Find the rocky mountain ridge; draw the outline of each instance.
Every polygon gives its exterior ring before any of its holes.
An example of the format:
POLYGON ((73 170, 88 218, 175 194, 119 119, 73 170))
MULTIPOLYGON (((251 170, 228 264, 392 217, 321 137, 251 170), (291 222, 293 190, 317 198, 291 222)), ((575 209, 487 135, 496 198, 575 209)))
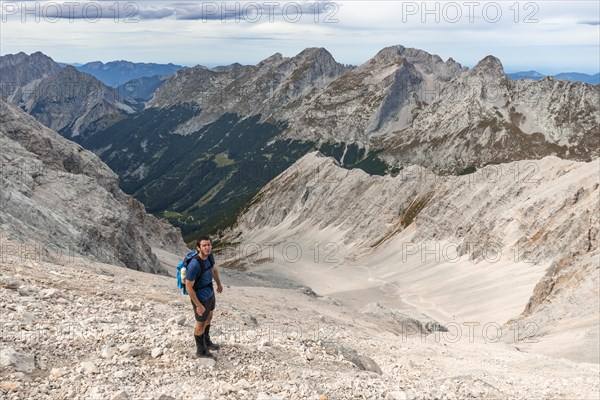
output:
POLYGON ((571 81, 587 83, 593 85, 597 85, 600 81, 600 73, 592 74, 594 75, 589 74, 574 72, 564 72, 552 75, 545 75, 533 70, 531 71, 523 71, 515 72, 507 74, 512 79, 527 79, 538 80, 542 79, 547 76, 551 76, 555 79, 559 79, 571 81))
POLYGON ((0 203, 0 224, 4 235, 31 246, 25 249, 35 257, 42 256, 65 258, 81 255, 93 260, 107 262, 139 270, 166 274, 166 270, 154 253, 153 248, 161 248, 180 255, 186 251, 180 232, 168 224, 146 213, 143 205, 131 197, 124 194, 118 187, 118 177, 97 157, 80 146, 63 138, 17 108, 0 99, 0 139, 3 151, 0 156, 2 165, 0 203))
POLYGON ((415 163, 442 172, 454 172, 471 165, 478 167, 523 159, 538 159, 548 155, 555 155, 565 159, 590 160, 598 156, 600 116, 600 94, 594 86, 545 78, 539 81, 511 80, 507 78, 499 60, 490 56, 483 60, 473 69, 456 78, 446 87, 441 90, 439 98, 417 116, 412 126, 383 139, 379 146, 384 149, 381 156, 391 164, 397 166, 415 163))
POLYGON ((74 67, 78 70, 93 76, 108 86, 115 88, 124 84, 129 81, 140 78, 156 76, 164 77, 173 73, 186 67, 170 63, 166 64, 150 63, 140 63, 121 60, 104 63, 100 61, 91 62, 74 67))
POLYGON ((352 282, 369 282, 375 298, 391 292, 393 304, 410 303, 442 323, 491 319, 501 325, 534 320, 539 338, 557 336, 566 320, 579 327, 564 332, 578 332, 586 340, 575 341, 567 334, 546 346, 542 351, 598 363, 596 339, 600 338, 598 327, 598 231, 600 210, 598 200, 600 159, 584 164, 554 157, 489 166, 475 173, 458 177, 440 176, 419 166, 404 169, 395 177, 370 176, 359 170, 344 170, 330 158, 311 152, 262 188, 239 218, 236 225, 223 239, 234 248, 253 250, 233 252, 230 262, 234 265, 258 266, 274 262, 266 256, 265 243, 270 245, 269 254, 287 253, 290 247, 306 257, 296 259, 292 251, 290 266, 318 293, 336 291, 335 284, 325 284, 333 277, 323 276, 323 257, 317 258, 315 245, 333 255, 327 268, 347 270, 352 282))
MULTIPOLYGON (((193 235, 198 225, 216 231, 229 225, 242 205, 270 179, 308 151, 317 150, 334 157, 346 167, 359 168, 374 174, 396 174, 404 168, 416 164, 443 175, 453 175, 495 164, 542 158, 551 155, 567 159, 588 161, 598 157, 600 120, 598 86, 548 79, 537 81, 513 81, 507 77, 499 60, 489 55, 472 69, 465 68, 451 59, 445 60, 421 50, 392 45, 380 51, 374 57, 356 68, 339 64, 324 48, 310 48, 289 59, 277 53, 254 66, 232 65, 228 67, 210 69, 200 66, 175 72, 154 94, 143 110, 131 115, 99 120, 98 127, 105 126, 93 135, 77 140, 85 147, 94 151, 120 175, 122 187, 149 206, 152 211, 168 219, 193 235), (204 195, 190 190, 192 178, 201 173, 208 175, 204 195), (243 170, 251 171, 256 178, 231 180, 243 170), (183 148, 195 150, 192 155, 180 153, 183 148), (225 204, 218 203, 222 198, 233 199, 225 204), (194 169, 197 164, 203 165, 200 171, 194 169)), ((143 100, 134 106, 142 107, 143 100)))
POLYGON ((28 55, 24 53, 0 57, 1 97, 29 113, 49 128, 72 140, 80 140, 106 128, 134 111, 116 89, 109 87, 90 75, 81 72, 70 66, 62 68, 50 58, 39 52, 28 55))
MULTIPOLYGON (((569 159, 588 161, 597 156, 600 119, 598 87, 578 82, 569 82, 548 77, 538 81, 522 80, 513 81, 504 72, 501 61, 490 55, 472 69, 462 67, 451 58, 445 61, 424 51, 400 46, 392 46, 383 49, 365 63, 355 68, 339 64, 324 48, 309 48, 289 59, 277 53, 254 66, 233 65, 210 69, 200 66, 176 72, 156 91, 145 107, 165 109, 192 103, 199 113, 175 128, 170 133, 189 135, 233 112, 242 119, 259 116, 260 121, 287 125, 280 138, 318 143, 317 148, 325 143, 332 143, 353 154, 352 159, 366 157, 371 149, 388 165, 388 172, 404 165, 418 164, 442 173, 457 173, 468 167, 554 155, 569 159)), ((85 81, 86 93, 54 93, 60 85, 50 77, 59 72, 61 68, 39 52, 29 60, 21 53, 0 62, 0 70, 10 81, 3 91, 10 101, 23 107, 43 122, 67 137, 89 136, 110 126, 144 104, 144 99, 125 104, 122 97, 85 81), (43 96, 27 94, 31 85, 35 85, 43 96), (95 107, 82 106, 90 96, 95 99, 95 107), (40 79, 51 81, 42 85, 40 79)), ((74 76, 72 70, 59 78, 66 87, 80 87, 81 76, 74 76)))
POLYGON ((494 163, 554 155, 577 160, 589 160, 598 155, 600 118, 597 86, 545 78, 540 81, 512 80, 506 75, 500 61, 491 55, 483 59, 472 69, 462 67, 451 58, 445 62, 439 57, 417 49, 394 46, 383 49, 358 68, 342 68, 325 49, 308 49, 289 60, 277 53, 254 67, 250 66, 219 72, 198 68, 173 75, 158 92, 147 107, 165 107, 184 102, 194 102, 200 111, 199 115, 175 129, 173 133, 190 134, 216 119, 225 112, 233 112, 245 117, 260 115, 262 120, 285 122, 287 127, 281 137, 318 142, 355 143, 361 148, 386 149, 382 157, 391 167, 419 164, 443 173, 458 172, 469 165, 480 166, 494 163), (436 147, 445 154, 435 154, 436 147), (311 70, 311 75, 302 75, 311 70))
POLYGON ((325 85, 341 75, 347 68, 335 61, 329 52, 322 48, 308 48, 292 58, 285 58, 278 52, 254 66, 240 66, 226 70, 210 70, 204 67, 197 67, 174 74, 157 91, 147 106, 164 108, 183 103, 194 103, 202 111, 199 116, 192 119, 178 128, 175 133, 182 134, 190 134, 199 130, 202 126, 215 121, 225 113, 235 113, 242 116, 261 115, 261 121, 266 121, 278 110, 300 98, 311 94, 317 87, 325 85))

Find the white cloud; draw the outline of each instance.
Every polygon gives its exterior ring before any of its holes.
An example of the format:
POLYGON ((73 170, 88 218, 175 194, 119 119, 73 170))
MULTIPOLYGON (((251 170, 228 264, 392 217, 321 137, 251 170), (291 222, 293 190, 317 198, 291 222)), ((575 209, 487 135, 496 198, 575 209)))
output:
POLYGON ((1 53, 42 51, 59 61, 84 62, 98 59, 105 61, 124 59, 138 61, 212 65, 235 62, 254 63, 278 51, 289 57, 308 47, 326 47, 339 62, 358 64, 365 61, 383 47, 400 44, 438 54, 444 59, 451 57, 465 65, 472 65, 485 55, 492 54, 500 58, 507 67, 526 65, 558 70, 574 65, 583 72, 593 72, 599 70, 600 27, 594 18, 600 11, 598 2, 582 1, 567 2, 459 1, 450 2, 396 1, 343 1, 330 4, 310 2, 272 2, 265 1, 230 3, 223 7, 224 2, 173 2, 163 1, 129 2, 97 1, 87 11, 101 9, 103 18, 73 18, 56 19, 56 7, 38 15, 24 13, 18 2, 3 2, 1 53))

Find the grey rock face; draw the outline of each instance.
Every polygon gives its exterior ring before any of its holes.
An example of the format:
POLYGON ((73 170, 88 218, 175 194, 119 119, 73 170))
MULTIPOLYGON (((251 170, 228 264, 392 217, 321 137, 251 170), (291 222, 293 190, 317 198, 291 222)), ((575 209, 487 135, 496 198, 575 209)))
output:
MULTIPOLYGON (((394 251, 393 242, 401 236, 404 244, 451 243, 456 247, 458 257, 466 255, 475 263, 487 257, 482 249, 493 249, 506 257, 507 265, 547 265, 547 272, 538 283, 528 301, 524 298, 521 315, 513 315, 510 326, 525 322, 535 323, 541 336, 558 331, 562 319, 578 320, 588 336, 598 337, 597 312, 599 302, 597 294, 598 276, 598 190, 598 159, 586 164, 549 157, 539 160, 489 166, 473 174, 462 176, 439 176, 421 167, 415 166, 402 170, 397 177, 370 176, 362 171, 341 169, 332 159, 311 152, 260 190, 226 238, 242 245, 258 236, 283 243, 314 235, 317 230, 339 235, 337 256, 342 258, 341 263, 365 263, 374 271, 388 264, 371 260, 390 258, 394 251), (383 250, 387 256, 379 256, 383 250)), ((417 324, 417 330, 443 330, 433 320, 431 324, 417 324)), ((413 320, 393 317, 401 325, 414 325, 413 320)), ((398 246, 395 259, 402 259, 398 246)), ((379 314, 386 315, 385 310, 374 309, 379 314)), ((571 342, 563 346, 578 346, 571 342)))
POLYGON ((485 165, 525 159, 538 159, 548 155, 555 155, 562 158, 588 161, 599 155, 598 150, 600 143, 600 93, 596 87, 587 84, 562 81, 547 78, 540 81, 512 81, 506 76, 499 60, 489 55, 471 70, 465 71, 440 88, 433 102, 422 109, 410 125, 380 139, 379 146, 386 148, 382 156, 391 164, 396 166, 418 164, 442 173, 451 172, 455 173, 471 165, 479 167, 485 165))
POLYGON ((134 111, 129 105, 125 104, 122 97, 116 89, 109 87, 90 75, 80 72, 69 66, 62 68, 50 58, 38 52, 28 56, 22 53, 0 57, 0 68, 1 84, 0 95, 9 102, 18 106, 35 117, 39 122, 69 138, 76 138, 82 135, 89 136, 123 118, 126 114, 134 111))
POLYGON ((310 48, 291 58, 284 58, 279 52, 255 66, 241 66, 237 68, 216 71, 198 67, 178 72, 170 77, 157 91, 153 99, 148 103, 147 107, 167 107, 179 103, 192 102, 202 109, 202 114, 177 129, 176 133, 187 134, 194 132, 204 125, 214 121, 223 114, 229 112, 244 116, 256 115, 260 114, 263 121, 272 118, 280 119, 284 116, 277 114, 284 108, 288 108, 287 112, 298 112, 292 104, 317 92, 319 87, 323 87, 348 69, 335 61, 329 52, 321 48, 310 48))
POLYGON ((173 133, 190 134, 229 111, 244 116, 261 115, 262 120, 285 121, 287 126, 281 137, 319 142, 328 141, 356 143, 365 148, 386 149, 380 156, 393 166, 417 164, 441 173, 455 173, 471 165, 476 166, 527 159, 538 159, 548 155, 577 160, 588 161, 599 155, 600 138, 600 97, 597 86, 547 78, 539 81, 513 80, 506 76, 501 61, 492 56, 485 57, 472 69, 465 68, 451 59, 444 62, 440 57, 421 50, 399 46, 392 46, 382 50, 358 68, 342 67, 325 49, 307 49, 293 58, 284 58, 279 52, 255 66, 240 66, 236 68, 211 70, 201 67, 179 72, 171 77, 156 93, 148 107, 165 107, 183 102, 195 103, 202 111, 200 115, 179 126, 173 133))
POLYGON ((358 141, 368 144, 371 137, 410 126, 415 116, 424 105, 430 101, 429 97, 462 71, 462 67, 451 59, 444 63, 439 57, 420 50, 398 46, 393 46, 384 49, 359 67, 344 74, 326 86, 315 96, 303 102, 295 117, 286 114, 286 119, 293 121, 287 134, 293 137, 302 137, 308 139, 332 139, 348 142, 358 141))
POLYGON ((158 273, 166 273, 152 250, 153 245, 175 253, 184 253, 186 249, 179 231, 168 224, 146 213, 142 204, 119 190, 117 176, 93 154, 53 132, 19 109, 0 100, 0 140, 2 147, 0 158, 2 165, 0 203, 0 228, 7 234, 24 242, 36 243, 29 250, 33 257, 47 257, 60 259, 64 262, 77 253, 95 260, 120 265, 139 270, 158 273))
POLYGON ((50 58, 39 52, 32 53, 30 56, 22 52, 15 54, 10 54, 0 57, 0 71, 2 78, 2 96, 7 97, 15 93, 18 88, 47 77, 59 72, 62 68, 50 58))

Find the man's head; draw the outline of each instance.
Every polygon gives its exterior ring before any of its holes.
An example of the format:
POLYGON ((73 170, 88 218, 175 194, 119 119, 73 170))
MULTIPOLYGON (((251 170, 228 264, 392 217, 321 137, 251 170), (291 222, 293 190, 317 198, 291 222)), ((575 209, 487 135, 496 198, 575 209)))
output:
POLYGON ((200 254, 203 258, 208 257, 208 256, 211 252, 211 239, 207 236, 201 236, 196 242, 196 248, 200 254))

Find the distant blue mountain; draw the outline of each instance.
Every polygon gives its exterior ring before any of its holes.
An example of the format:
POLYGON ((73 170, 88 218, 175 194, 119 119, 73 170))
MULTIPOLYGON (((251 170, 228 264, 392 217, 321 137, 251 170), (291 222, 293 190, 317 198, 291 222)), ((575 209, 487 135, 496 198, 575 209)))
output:
POLYGON ((581 73, 573 72, 568 72, 566 73, 560 73, 554 76, 554 78, 572 81, 576 81, 583 82, 595 85, 600 83, 600 73, 596 73, 595 75, 590 75, 581 73))
MULTIPOLYGON (((578 82, 582 82, 595 85, 600 83, 600 73, 593 75, 586 74, 582 73, 572 72, 568 72, 566 73, 560 73, 552 76, 553 78, 563 80, 573 81, 578 82)), ((547 76, 536 71, 520 71, 522 72, 509 73, 508 76, 513 79, 526 79, 539 80, 547 76)))
POLYGON ((131 80, 146 77, 161 76, 166 76, 187 67, 171 64, 137 63, 121 60, 109 62, 105 64, 99 61, 92 62, 77 66, 73 64, 79 71, 90 74, 109 86, 115 88, 131 80))
POLYGON ((151 99, 155 91, 163 84, 167 77, 152 76, 154 77, 144 77, 128 81, 117 88, 120 95, 128 104, 138 111, 142 110, 145 103, 151 99))
POLYGON ((522 72, 509 73, 507 74, 510 78, 515 79, 526 79, 539 80, 547 76, 536 71, 520 71, 522 72))
POLYGON ((69 63, 57 62, 58 65, 62 68, 66 67, 67 66, 72 66, 77 68, 78 67, 82 65, 83 64, 77 63, 69 63))

